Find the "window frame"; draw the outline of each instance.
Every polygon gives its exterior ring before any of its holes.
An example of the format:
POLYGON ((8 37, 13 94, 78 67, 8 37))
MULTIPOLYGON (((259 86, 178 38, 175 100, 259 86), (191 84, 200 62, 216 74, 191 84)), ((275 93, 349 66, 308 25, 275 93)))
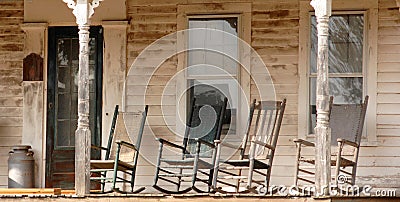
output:
MULTIPOLYGON (((363 137, 361 145, 366 146, 377 146, 376 131, 376 114, 377 72, 377 27, 378 23, 377 4, 371 0, 367 0, 364 4, 359 4, 360 8, 355 7, 353 3, 351 5, 341 2, 337 3, 333 2, 332 8, 337 10, 332 10, 332 15, 339 14, 364 14, 363 65, 362 77, 363 79, 363 100, 365 95, 369 95, 369 105, 368 105, 363 137)), ((310 91, 310 80, 311 76, 310 69, 311 37, 310 39, 311 25, 311 17, 313 14, 313 8, 306 2, 300 2, 299 49, 299 77, 298 116, 298 137, 312 141, 315 139, 315 134, 309 134, 309 117, 310 109, 309 105, 310 91)), ((361 73, 345 74, 348 75, 358 75, 361 73)))
MULTIPOLYGON (((328 71, 329 78, 361 78, 363 82, 362 85, 362 92, 361 103, 367 93, 366 91, 367 87, 367 80, 368 80, 366 72, 367 67, 366 66, 367 61, 366 57, 367 51, 365 46, 367 34, 366 31, 366 11, 333 11, 331 16, 344 15, 359 15, 359 14, 363 15, 363 24, 364 22, 363 31, 363 48, 362 69, 361 73, 357 72, 337 73, 329 73, 328 71)), ((308 103, 310 102, 311 89, 310 82, 311 78, 317 78, 317 72, 313 73, 311 71, 311 64, 308 64, 307 74, 308 84, 308 103)), ((308 130, 309 128, 311 120, 307 117, 307 136, 316 136, 308 130)), ((309 12, 310 27, 309 32, 309 37, 311 38, 311 17, 315 15, 315 12, 309 12)), ((308 61, 310 61, 311 51, 311 39, 309 40, 310 47, 309 50, 308 61)), ((308 104, 307 113, 307 116, 310 116, 310 104, 308 104)), ((366 128, 364 128, 363 136, 367 135, 366 134, 366 128)))
MULTIPOLYGON (((238 37, 242 40, 250 44, 251 40, 251 3, 227 3, 222 7, 215 7, 211 5, 178 5, 178 9, 177 30, 184 30, 188 28, 190 18, 220 18, 237 17, 237 23, 238 37)), ((176 76, 177 82, 184 85, 176 85, 176 106, 180 106, 176 113, 176 130, 182 134, 184 130, 185 126, 179 123, 183 120, 186 120, 186 115, 187 103, 189 103, 186 96, 179 97, 188 86, 188 80, 194 77, 189 78, 186 73, 182 76, 176 76)), ((240 85, 246 97, 250 99, 250 73, 247 73, 246 70, 239 65, 236 77, 237 81, 240 85)), ((188 58, 187 54, 184 52, 178 55, 178 65, 177 72, 183 70, 187 67, 188 58)), ((178 49, 182 50, 186 50, 186 43, 189 37, 184 34, 178 34, 177 41, 178 49)), ((238 47, 238 60, 242 65, 246 65, 250 64, 250 59, 240 54, 241 46, 239 42, 238 47)), ((237 138, 239 134, 234 135, 229 135, 224 138, 234 141, 242 141, 237 138)), ((237 117, 240 117, 244 108, 238 105, 237 117)), ((237 125, 236 131, 240 131, 240 125, 237 125)), ((239 99, 245 99, 240 97, 240 92, 239 95, 239 99)))

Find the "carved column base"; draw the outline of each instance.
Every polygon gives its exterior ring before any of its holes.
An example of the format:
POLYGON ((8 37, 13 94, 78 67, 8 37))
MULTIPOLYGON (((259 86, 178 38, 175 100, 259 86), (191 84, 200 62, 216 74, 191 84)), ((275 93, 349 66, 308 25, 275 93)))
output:
POLYGON ((331 159, 331 128, 326 126, 318 126, 315 128, 316 136, 316 146, 315 151, 316 159, 315 163, 316 169, 315 173, 316 177, 316 190, 315 197, 326 196, 330 196, 331 167, 330 163, 331 159))
POLYGON ((91 183, 87 184, 85 183, 90 182, 90 148, 91 147, 86 145, 91 145, 91 131, 87 128, 78 128, 75 132, 75 149, 75 163, 75 190, 77 195, 79 196, 83 196, 90 193, 90 184, 91 183), (76 186, 79 185, 83 185, 87 185, 89 186, 76 186), (85 170, 82 170, 83 167, 85 170))

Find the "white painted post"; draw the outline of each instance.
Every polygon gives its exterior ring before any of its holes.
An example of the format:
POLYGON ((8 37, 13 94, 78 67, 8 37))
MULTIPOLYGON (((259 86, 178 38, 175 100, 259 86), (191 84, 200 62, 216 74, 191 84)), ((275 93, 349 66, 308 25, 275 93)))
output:
POLYGON ((83 196, 90 193, 90 158, 91 138, 91 134, 89 126, 89 52, 89 38, 90 18, 94 13, 94 8, 99 6, 99 0, 93 0, 91 4, 86 0, 77 0, 77 3, 73 0, 62 0, 67 4, 69 8, 73 9, 73 14, 75 15, 79 30, 79 55, 78 88, 78 124, 77 129, 75 132, 75 191, 78 196, 83 196))
POLYGON ((331 0, 312 0, 311 4, 315 10, 315 14, 317 19, 318 43, 317 73, 316 92, 317 123, 315 128, 316 134, 316 147, 315 151, 316 163, 316 172, 315 179, 316 191, 315 195, 318 197, 329 196, 331 173, 330 160, 331 162, 331 130, 329 126, 329 93, 328 70, 328 60, 329 50, 328 46, 329 26, 329 18, 331 15, 331 0))

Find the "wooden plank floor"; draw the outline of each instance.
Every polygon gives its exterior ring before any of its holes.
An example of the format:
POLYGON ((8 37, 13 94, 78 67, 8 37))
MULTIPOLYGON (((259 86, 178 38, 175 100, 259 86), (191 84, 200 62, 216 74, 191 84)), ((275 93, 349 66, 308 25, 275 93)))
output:
POLYGON ((384 202, 399 201, 399 198, 392 197, 388 198, 388 197, 377 198, 371 197, 349 198, 334 198, 316 199, 309 197, 259 197, 255 196, 251 197, 238 197, 228 196, 224 197, 208 196, 192 196, 194 197, 186 196, 177 197, 171 196, 156 197, 146 196, 136 196, 132 195, 128 196, 102 196, 92 197, 60 196, 54 196, 46 195, 45 197, 33 195, 27 196, 15 195, 17 196, 6 197, 8 196, 0 196, 0 200, 3 202, 20 202, 24 201, 35 202, 58 202, 56 201, 65 202, 79 201, 108 202, 112 201, 131 202, 162 202, 189 201, 194 202, 194 201, 217 202, 285 202, 353 202, 384 202))
POLYGON ((34 194, 41 195, 61 195, 61 189, 59 188, 0 188, 0 195, 36 195, 34 194))
POLYGON ((400 196, 386 197, 379 197, 373 196, 365 197, 334 197, 328 198, 298 197, 276 196, 262 196, 255 194, 206 194, 208 193, 201 194, 197 193, 189 194, 170 195, 162 194, 121 194, 117 193, 101 194, 92 194, 85 197, 79 197, 75 195, 75 190, 62 190, 59 188, 28 188, 24 189, 12 188, 0 188, 0 202, 15 202, 28 201, 32 202, 57 201, 66 201, 77 200, 101 202, 118 201, 129 201, 138 202, 142 201, 155 202, 193 201, 223 202, 257 202, 261 201, 266 202, 283 202, 287 201, 296 202, 348 202, 380 201, 383 202, 396 201, 400 201, 400 196))

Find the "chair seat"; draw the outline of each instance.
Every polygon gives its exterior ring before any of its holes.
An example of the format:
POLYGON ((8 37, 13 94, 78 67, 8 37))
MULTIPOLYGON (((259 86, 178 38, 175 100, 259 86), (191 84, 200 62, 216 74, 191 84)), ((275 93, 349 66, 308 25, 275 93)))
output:
MULTIPOLYGON (((91 167, 91 169, 113 169, 114 167, 115 160, 92 160, 90 161, 91 167)), ((133 167, 134 169, 134 165, 129 164, 129 163, 121 161, 118 161, 118 169, 116 170, 123 171, 132 170, 133 167)))
MULTIPOLYGON (((193 166, 194 162, 194 159, 191 158, 191 159, 176 160, 172 159, 161 159, 161 161, 166 163, 170 165, 172 165, 178 167, 182 167, 193 166)), ((209 169, 213 168, 213 165, 203 160, 199 159, 198 162, 197 167, 198 165, 198 169, 209 169)))
MULTIPOLYGON (((342 158, 341 161, 340 167, 352 166, 355 165, 355 162, 349 160, 344 158, 342 158)), ((299 161, 308 163, 313 164, 315 164, 315 159, 307 158, 300 158, 299 161)), ((331 166, 336 166, 336 158, 332 159, 331 160, 331 166)))
MULTIPOLYGON (((231 165, 237 167, 249 167, 250 161, 249 159, 244 159, 242 160, 232 160, 224 161, 223 163, 231 165)), ((259 160, 255 159, 254 162, 254 169, 267 169, 271 166, 259 160)))

